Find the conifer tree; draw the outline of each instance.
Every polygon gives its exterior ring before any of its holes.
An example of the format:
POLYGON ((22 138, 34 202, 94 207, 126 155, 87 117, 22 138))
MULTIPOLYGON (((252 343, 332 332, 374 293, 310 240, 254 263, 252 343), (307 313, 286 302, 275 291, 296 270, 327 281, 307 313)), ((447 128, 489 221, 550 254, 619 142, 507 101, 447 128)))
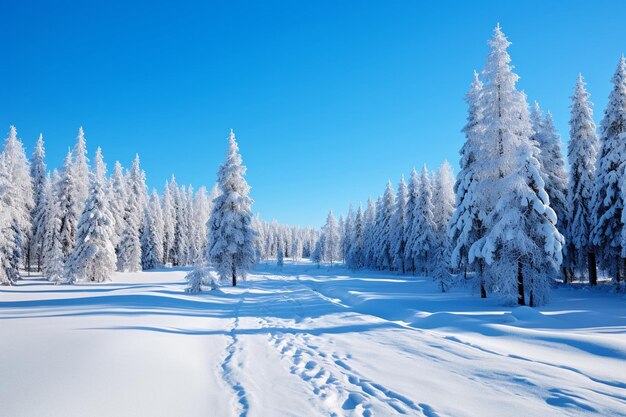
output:
POLYGON ((125 227, 119 244, 118 253, 117 267, 119 271, 129 272, 133 272, 141 270, 141 244, 140 239, 142 222, 146 199, 146 194, 145 175, 140 168, 139 156, 137 154, 127 175, 127 201, 124 219, 125 223, 125 227))
POLYGON ((322 259, 326 262, 328 262, 332 265, 337 262, 340 255, 340 238, 339 227, 332 210, 330 210, 322 233, 324 237, 323 242, 323 248, 322 259))
POLYGON ((391 266, 397 271, 401 273, 405 273, 405 251, 407 238, 405 232, 405 227, 407 215, 407 207, 408 191, 403 175, 398 185, 395 201, 395 207, 390 222, 390 241, 392 262, 391 266))
POLYGON ((29 237, 29 241, 27 259, 27 269, 30 270, 31 265, 35 263, 38 271, 41 270, 42 256, 46 220, 45 216, 47 203, 46 196, 48 184, 47 169, 44 159, 45 155, 43 136, 40 134, 33 153, 30 160, 30 172, 33 186, 34 204, 31 214, 32 226, 31 233, 29 237))
POLYGON ((116 261, 115 249, 112 243, 114 231, 113 217, 109 209, 108 195, 106 191, 106 166, 103 159, 101 149, 98 148, 95 155, 95 164, 93 170, 90 174, 91 178, 91 185, 86 203, 78 226, 76 247, 67 261, 66 268, 69 283, 74 283, 78 278, 94 282, 103 282, 108 280, 115 269, 116 261))
POLYGON ((250 188, 245 179, 246 168, 242 163, 235 135, 231 129, 226 160, 220 167, 218 171, 218 183, 220 190, 220 194, 214 201, 214 205, 209 222, 209 240, 207 254, 207 258, 215 267, 222 281, 232 280, 232 285, 236 286, 238 279, 245 279, 247 272, 254 264, 256 260, 255 247, 257 234, 252 227, 252 221, 251 206, 253 202, 248 195, 250 188))
POLYGON ((146 207, 144 211, 143 224, 141 235, 141 262, 143 271, 156 268, 162 265, 163 255, 163 217, 159 197, 155 189, 153 190, 146 207))
POLYGON ((72 151, 72 157, 73 173, 76 187, 75 190, 74 200, 77 202, 78 212, 82 214, 83 207, 88 197, 90 186, 90 175, 88 163, 86 142, 82 125, 79 129, 76 143, 72 151))
POLYGON ((584 268, 587 264, 589 282, 592 286, 597 284, 597 275, 594 249, 589 239, 593 225, 592 208, 591 203, 594 192, 595 165, 599 145, 592 110, 592 104, 589 100, 590 94, 586 91, 583 76, 579 74, 571 104, 570 129, 570 138, 568 146, 568 158, 570 166, 569 183, 567 198, 567 231, 566 235, 569 266, 577 271, 580 277, 583 273, 584 268))
POLYGON ((117 249, 125 228, 125 223, 124 219, 126 208, 127 199, 126 182, 124 177, 123 168, 119 161, 115 161, 114 168, 109 180, 108 190, 110 205, 110 210, 113 217, 114 233, 112 240, 113 245, 117 249))
POLYGON ((623 221, 622 217, 623 205, 623 195, 621 191, 620 182, 624 175, 623 168, 626 161, 626 142, 623 137, 626 132, 626 61, 622 55, 612 80, 613 88, 610 93, 608 101, 600 127, 600 148, 597 161, 593 210, 594 226, 591 235, 600 267, 608 272, 613 278, 614 282, 618 285, 623 275, 622 259, 626 257, 622 250, 622 237, 623 221))
POLYGON ((72 162, 72 154, 68 151, 64 161, 63 168, 56 186, 56 197, 59 202, 59 215, 60 221, 59 238, 63 255, 64 261, 69 257, 73 250, 76 242, 77 225, 80 217, 80 206, 83 206, 76 200, 77 192, 77 184, 74 172, 74 166, 72 162))
POLYGON ((416 266, 412 250, 415 244, 417 237, 415 227, 415 219, 417 203, 418 202, 420 186, 418 173, 414 167, 412 170, 407 189, 406 210, 404 230, 405 238, 406 240, 404 254, 404 261, 405 269, 414 274, 416 266))
POLYGON ((486 261, 492 281, 492 289, 497 290, 506 298, 525 305, 525 291, 529 292, 531 306, 547 302, 549 291, 548 282, 560 267, 563 239, 556 227, 556 215, 549 205, 535 145, 531 139, 532 129, 525 95, 516 89, 517 75, 513 73, 507 48, 510 44, 498 25, 490 42, 491 48, 483 74, 484 82, 481 99, 484 148, 481 157, 486 175, 481 179, 478 190, 481 197, 481 209, 486 215, 486 235, 475 242, 470 249, 470 257, 480 257, 486 261))
POLYGON ((434 209, 432 198, 433 190, 432 182, 426 166, 423 166, 420 178, 420 190, 416 208, 416 213, 414 217, 414 232, 416 236, 413 247, 411 248, 417 271, 427 274, 433 271, 435 252, 437 246, 436 235, 436 226, 433 213, 434 209))

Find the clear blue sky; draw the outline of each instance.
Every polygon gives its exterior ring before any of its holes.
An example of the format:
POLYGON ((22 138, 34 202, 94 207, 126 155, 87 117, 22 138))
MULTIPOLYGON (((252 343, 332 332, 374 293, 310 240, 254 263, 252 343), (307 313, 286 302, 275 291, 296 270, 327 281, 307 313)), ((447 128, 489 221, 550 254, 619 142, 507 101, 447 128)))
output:
POLYGON ((626 1, 555 1, 431 2, 419 1, 332 1, 167 2, 159 1, 55 2, 5 1, 3 9, 0 121, 3 134, 13 123, 30 152, 39 132, 44 132, 50 166, 58 166, 81 125, 85 128, 90 154, 100 145, 110 168, 116 159, 128 166, 136 151, 140 154, 150 187, 160 188, 173 172, 181 183, 210 186, 226 150, 226 138, 231 127, 236 130, 256 205, 262 217, 290 224, 321 226, 329 208, 344 212, 348 204, 381 194, 388 178, 396 182, 402 174, 425 163, 433 169, 447 158, 456 170, 465 116, 463 97, 475 69, 482 69, 492 29, 498 21, 513 44, 510 50, 517 72, 522 76, 519 86, 553 113, 563 138, 567 139, 568 102, 579 70, 585 75, 599 122, 610 87, 609 81, 621 53, 626 52, 626 1))

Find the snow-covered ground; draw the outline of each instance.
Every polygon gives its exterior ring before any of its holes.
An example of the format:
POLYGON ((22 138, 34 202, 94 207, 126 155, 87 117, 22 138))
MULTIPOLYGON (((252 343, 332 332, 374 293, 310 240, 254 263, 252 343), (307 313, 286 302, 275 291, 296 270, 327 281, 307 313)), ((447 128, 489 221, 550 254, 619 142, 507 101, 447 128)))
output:
POLYGON ((242 286, 192 296, 184 292, 184 269, 114 275, 113 282, 94 285, 52 286, 37 278, 0 290, 0 416, 323 416, 382 416, 405 415, 430 416, 540 416, 575 415, 626 416, 626 301, 624 297, 565 287, 554 291, 551 304, 539 309, 502 307, 495 299, 482 300, 462 288, 443 295, 430 280, 365 271, 352 273, 341 267, 321 267, 286 262, 283 269, 261 264, 242 286))

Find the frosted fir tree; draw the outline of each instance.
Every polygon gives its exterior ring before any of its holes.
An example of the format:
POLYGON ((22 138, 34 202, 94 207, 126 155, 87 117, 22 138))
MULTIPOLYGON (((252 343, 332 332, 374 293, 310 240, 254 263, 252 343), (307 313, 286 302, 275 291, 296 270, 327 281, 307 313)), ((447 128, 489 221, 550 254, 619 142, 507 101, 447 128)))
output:
POLYGON ((393 269, 405 274, 405 249, 407 239, 405 233, 405 228, 407 213, 407 207, 408 191, 403 175, 398 185, 395 201, 395 207, 390 222, 390 246, 392 261, 391 265, 393 269))
POLYGON ((245 179, 246 168, 242 163, 235 135, 231 129, 226 160, 220 167, 217 174, 220 194, 214 201, 214 207, 209 222, 209 241, 207 253, 207 258, 215 267, 222 281, 231 280, 233 286, 237 285, 237 279, 245 279, 248 271, 254 264, 256 260, 255 249, 257 235, 252 226, 252 216, 251 211, 252 199, 248 196, 250 188, 245 179))
POLYGON ((353 270, 359 269, 364 267, 364 214, 360 203, 355 216, 353 232, 351 239, 350 251, 347 262, 348 267, 353 270))
POLYGON ((193 250, 191 256, 191 263, 196 264, 201 263, 203 260, 207 245, 208 239, 207 224, 210 217, 211 209, 211 204, 208 199, 207 193, 205 187, 200 187, 196 192, 193 198, 192 222, 191 231, 193 243, 193 250))
POLYGON ((5 185, 3 193, 3 209, 9 217, 6 227, 12 229, 4 232, 8 240, 13 241, 10 245, 21 244, 20 248, 7 247, 4 255, 11 258, 15 273, 19 277, 19 265, 22 260, 26 237, 30 234, 31 226, 31 213, 34 206, 33 186, 30 174, 30 167, 21 141, 17 136, 17 130, 12 125, 5 141, 3 150, 1 154, 3 175, 5 179, 5 185))
POLYGON ((163 217, 159 197, 155 189, 150 196, 147 207, 144 209, 143 225, 141 233, 141 263, 143 271, 157 268, 162 265, 163 253, 163 217))
POLYGON ((341 233, 341 243, 342 257, 347 265, 347 259, 351 250, 351 244, 354 227, 354 210, 352 204, 350 204, 346 217, 343 229, 341 233))
POLYGON ((174 238, 176 218, 174 203, 168 182, 166 181, 163 195, 161 201, 163 215, 164 229, 164 237, 163 241, 164 245, 163 254, 163 264, 165 265, 171 262, 171 254, 174 242, 174 238))
POLYGON ((58 185, 61 181, 59 173, 55 170, 46 187, 46 195, 45 199, 46 203, 45 225, 42 256, 42 271, 44 276, 50 281, 58 284, 65 281, 65 257, 63 253, 60 233, 61 229, 61 216, 60 207, 61 201, 58 197, 57 193, 59 189, 58 185))
POLYGON ((75 247, 77 227, 81 212, 79 211, 84 204, 76 200, 77 192, 77 183, 75 178, 71 152, 68 151, 64 161, 63 167, 58 181, 55 185, 57 189, 55 194, 59 204, 59 215, 60 221, 59 238, 61 245, 61 249, 65 260, 69 257, 75 247))
POLYGON ((283 239, 279 237, 277 240, 277 266, 281 268, 284 264, 284 256, 283 239))
POLYGON ((371 198, 368 197, 366 209, 364 213, 364 232, 363 238, 364 266, 371 268, 375 268, 376 255, 375 248, 376 236, 375 232, 376 226, 376 206, 374 202, 371 198))
POLYGON ((436 226, 435 232, 437 243, 435 254, 435 270, 432 277, 439 282, 442 291, 446 291, 452 286, 450 271, 450 245, 448 241, 447 234, 448 226, 455 209, 455 198, 454 187, 455 181, 451 166, 447 161, 444 161, 437 172, 433 189, 433 220, 436 226))
POLYGON ((103 282, 109 280, 111 275, 115 270, 116 262, 115 248, 112 243, 112 238, 114 234, 114 227, 113 216, 109 209, 108 195, 106 191, 106 166, 103 159, 101 149, 97 148, 93 172, 90 173, 91 184, 88 197, 78 226, 76 247, 67 262, 66 267, 68 283, 72 283, 79 279, 94 282, 103 282))
POLYGON ((433 193, 433 188, 431 179, 426 166, 423 166, 420 178, 420 191, 416 207, 416 212, 414 216, 414 232, 416 236, 413 247, 411 248, 417 271, 427 274, 433 271, 435 252, 437 245, 436 226, 433 213, 434 209, 432 197, 433 193))
POLYGON ((340 255, 340 238, 339 227, 336 218, 335 218, 332 210, 330 209, 325 226, 323 228, 322 234, 324 237, 323 243, 324 243, 323 247, 322 259, 326 262, 328 262, 332 265, 337 262, 340 255))
POLYGON ((415 262, 412 250, 417 239, 416 230, 414 230, 416 209, 420 188, 419 177, 415 168, 412 169, 407 189, 407 194, 405 214, 404 234, 406 240, 404 254, 404 261, 405 269, 415 274, 415 262))
POLYGON ((146 203, 146 195, 145 174, 141 171, 139 157, 137 154, 126 177, 127 191, 127 201, 124 219, 125 223, 125 227, 117 251, 119 255, 117 261, 117 270, 127 272, 135 272, 141 270, 141 244, 140 239, 142 222, 144 210, 146 203))
POLYGON ((392 265, 391 240, 391 219, 394 211, 395 203, 395 194, 390 180, 388 181, 386 188, 377 208, 376 227, 376 249, 377 257, 376 266, 380 269, 390 269, 392 265))
POLYGON ((47 204, 46 199, 48 184, 47 168, 45 162, 45 150, 44 146, 43 135, 40 134, 34 150, 30 160, 30 171, 33 187, 34 203, 33 208, 31 213, 32 225, 31 233, 29 237, 29 241, 27 259, 27 270, 34 262, 39 272, 41 269, 43 245, 46 221, 45 217, 47 204))
POLYGON ((600 148, 597 161, 593 207, 594 228, 591 233, 591 238, 594 245, 599 266, 610 274, 617 284, 623 276, 622 266, 624 255, 622 251, 622 228, 623 196, 620 182, 623 177, 623 167, 626 161, 626 153, 624 135, 626 131, 626 61, 622 55, 612 80, 613 88, 609 95, 608 101, 600 127, 600 148))
POLYGON ((484 83, 481 99, 484 148, 480 156, 489 176, 481 178, 478 191, 481 196, 482 209, 486 214, 486 235, 475 242, 470 249, 469 257, 481 257, 486 263, 493 290, 498 291, 509 301, 517 300, 520 305, 525 305, 525 292, 528 291, 531 305, 545 304, 549 296, 549 279, 556 274, 561 263, 563 238, 556 228, 556 215, 549 205, 549 199, 545 189, 535 144, 531 139, 532 129, 525 95, 516 89, 517 75, 513 73, 507 49, 510 43, 497 25, 490 43, 491 48, 483 74, 484 83))
POLYGON ((72 161, 74 178, 76 185, 74 199, 78 205, 78 212, 82 214, 83 207, 88 197, 90 186, 90 175, 87 154, 86 142, 84 132, 82 126, 79 129, 75 145, 72 151, 72 161))
POLYGON ((184 240, 186 237, 184 234, 183 213, 184 209, 183 200, 179 187, 174 176, 172 176, 169 185, 169 193, 171 197, 172 207, 173 224, 174 228, 171 240, 170 252, 169 257, 173 266, 177 266, 184 263, 182 259, 181 252, 184 246, 184 240))
POLYGON ((589 100, 590 94, 586 91, 583 76, 579 74, 570 107, 570 138, 568 146, 568 158, 570 166, 569 179, 569 185, 567 195, 567 230, 566 234, 568 267, 573 268, 579 277, 583 276, 586 264, 588 272, 588 278, 591 285, 597 285, 597 276, 595 255, 593 246, 589 238, 594 222, 592 214, 592 201, 594 193, 595 167, 599 144, 593 119, 592 104, 589 100))
POLYGON ((544 130, 544 135, 541 136, 540 150, 539 155, 541 160, 540 163, 544 170, 545 189, 549 197, 550 205, 557 215, 557 229, 564 233, 566 223, 566 204, 567 182, 567 173, 563 156, 561 149, 561 139, 554 125, 552 114, 548 112, 543 122, 544 130))
POLYGON ((125 228, 125 223, 124 219, 127 200, 126 181, 124 177, 123 168, 119 161, 115 161, 114 168, 109 180, 108 189, 110 209, 114 222, 114 233, 112 241, 113 245, 117 248, 125 228))
POLYGON ((462 130, 466 139, 460 151, 460 170, 454 186, 456 208, 448 225, 448 237, 450 244, 451 256, 450 260, 452 269, 462 271, 466 278, 468 269, 475 269, 475 284, 480 289, 481 297, 486 298, 486 291, 483 270, 482 259, 478 258, 476 265, 469 262, 469 252, 471 247, 485 232, 483 223, 484 213, 481 213, 480 199, 477 193, 477 185, 479 184, 482 165, 479 160, 483 151, 482 140, 483 136, 481 99, 483 86, 476 71, 474 71, 474 77, 469 91, 465 96, 465 100, 468 106, 468 112, 466 124, 462 130))

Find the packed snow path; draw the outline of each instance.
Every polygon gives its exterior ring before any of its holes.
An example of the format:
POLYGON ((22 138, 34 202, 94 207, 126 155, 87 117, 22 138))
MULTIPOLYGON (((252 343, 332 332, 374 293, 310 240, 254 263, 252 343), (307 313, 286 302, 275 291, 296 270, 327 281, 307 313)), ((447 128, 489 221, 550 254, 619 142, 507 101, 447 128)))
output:
POLYGON ((317 268, 308 264, 286 264, 282 269, 262 264, 241 286, 193 296, 184 292, 183 269, 116 275, 113 282, 95 285, 53 286, 37 278, 22 280, 18 286, 0 288, 0 416, 374 416, 519 416, 576 415, 626 416, 626 299, 616 295, 576 289, 557 289, 549 306, 539 309, 501 307, 496 299, 481 300, 464 288, 442 295, 430 280, 364 271, 353 274, 342 268, 317 268))

